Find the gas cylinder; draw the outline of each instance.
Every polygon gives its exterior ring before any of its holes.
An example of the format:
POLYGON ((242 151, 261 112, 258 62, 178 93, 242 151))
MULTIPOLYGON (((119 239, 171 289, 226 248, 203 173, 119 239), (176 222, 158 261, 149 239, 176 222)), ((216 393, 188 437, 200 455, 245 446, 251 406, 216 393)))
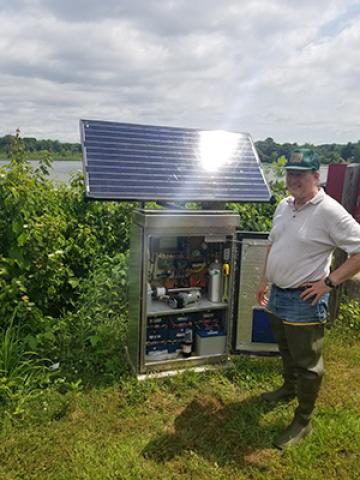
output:
POLYGON ((209 277, 208 294, 208 298, 211 302, 218 303, 222 302, 222 267, 218 259, 215 259, 213 263, 210 264, 209 269, 209 277))

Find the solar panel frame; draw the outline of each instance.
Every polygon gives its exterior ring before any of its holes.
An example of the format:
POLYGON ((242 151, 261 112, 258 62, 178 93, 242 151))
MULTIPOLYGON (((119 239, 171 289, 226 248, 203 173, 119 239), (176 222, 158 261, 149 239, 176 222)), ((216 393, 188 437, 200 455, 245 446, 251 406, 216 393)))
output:
POLYGON ((81 119, 80 124, 81 143, 83 154, 83 164, 86 192, 86 198, 95 200, 191 202, 270 202, 272 195, 261 168, 260 161, 250 134, 235 132, 224 132, 232 135, 236 142, 230 153, 232 160, 215 171, 207 171, 202 166, 200 149, 205 135, 212 137, 219 131, 186 128, 148 125, 81 119))

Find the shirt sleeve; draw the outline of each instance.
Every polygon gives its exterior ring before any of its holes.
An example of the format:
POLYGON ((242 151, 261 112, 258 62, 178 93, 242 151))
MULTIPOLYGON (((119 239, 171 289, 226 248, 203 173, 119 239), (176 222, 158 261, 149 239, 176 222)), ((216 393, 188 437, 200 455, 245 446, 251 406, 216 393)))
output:
POLYGON ((360 253, 360 224, 344 209, 338 221, 334 223, 331 227, 330 234, 335 246, 343 250, 350 255, 360 253))

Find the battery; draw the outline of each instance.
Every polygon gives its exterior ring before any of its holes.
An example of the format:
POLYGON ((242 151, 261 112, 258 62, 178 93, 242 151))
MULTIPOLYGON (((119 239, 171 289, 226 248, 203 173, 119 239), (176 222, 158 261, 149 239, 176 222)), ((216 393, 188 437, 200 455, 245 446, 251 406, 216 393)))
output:
POLYGON ((197 356, 204 356, 209 355, 222 354, 225 352, 226 344, 226 335, 224 331, 216 332, 198 330, 195 335, 195 348, 197 356))

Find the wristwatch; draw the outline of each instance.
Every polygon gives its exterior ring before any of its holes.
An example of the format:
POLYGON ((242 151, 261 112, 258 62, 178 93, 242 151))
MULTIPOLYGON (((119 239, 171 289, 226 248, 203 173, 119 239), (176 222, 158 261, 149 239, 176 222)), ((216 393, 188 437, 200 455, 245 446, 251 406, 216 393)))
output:
POLYGON ((325 285, 332 289, 336 288, 336 286, 331 279, 330 276, 326 276, 328 277, 325 277, 324 281, 325 285))

